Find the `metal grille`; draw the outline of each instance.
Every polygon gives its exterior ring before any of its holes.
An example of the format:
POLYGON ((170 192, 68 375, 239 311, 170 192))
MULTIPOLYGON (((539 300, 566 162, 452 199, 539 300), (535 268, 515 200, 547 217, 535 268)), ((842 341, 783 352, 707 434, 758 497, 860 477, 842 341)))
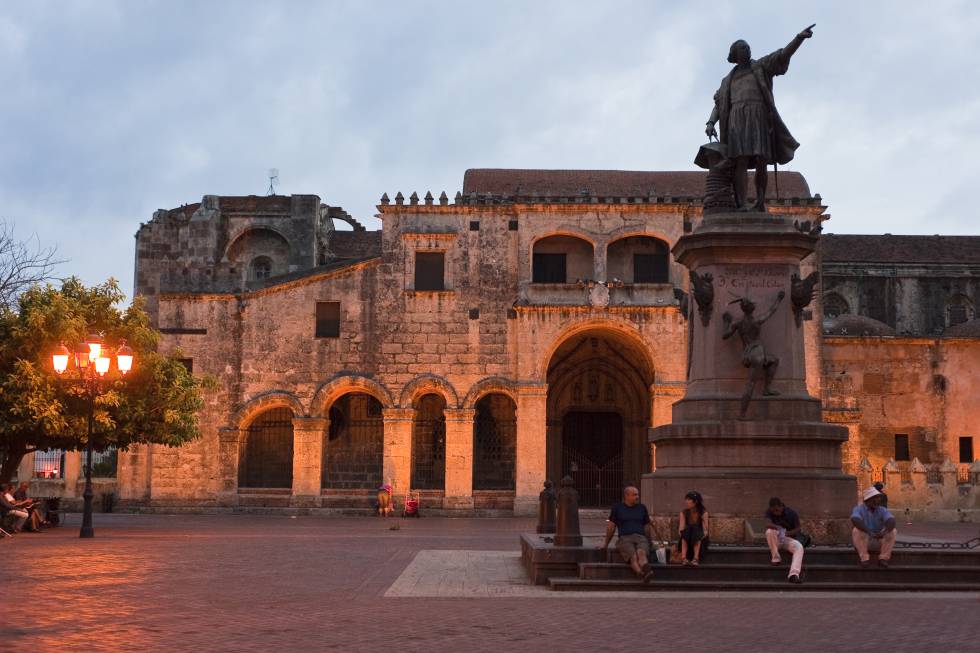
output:
POLYGON ((57 449, 48 451, 36 451, 34 455, 34 467, 33 474, 34 478, 46 478, 57 479, 64 478, 64 470, 65 454, 64 450, 57 449))
POLYGON ((422 397, 417 404, 415 421, 413 425, 412 460, 412 488, 424 490, 443 490, 445 486, 445 440, 446 436, 445 417, 443 411, 445 403, 441 396, 429 394, 422 397))
POLYGON ((384 436, 383 420, 380 416, 380 401, 369 395, 358 393, 342 396, 330 410, 330 426, 325 444, 322 487, 334 489, 372 489, 380 487, 382 480, 384 436))
POLYGON ((624 479, 623 436, 622 419, 619 414, 608 412, 569 412, 562 421, 562 475, 570 475, 579 494, 581 507, 605 507, 619 500, 622 492, 624 479))
POLYGON ((473 463, 473 490, 515 490, 516 438, 516 407, 510 398, 501 394, 490 394, 477 401, 474 428, 473 463))
MULTIPOLYGON (((93 452, 92 463, 92 476, 99 478, 114 478, 117 474, 118 451, 115 449, 111 449, 101 452, 93 452)), ((80 476, 84 476, 85 458, 85 454, 83 453, 80 476)))
POLYGON ((261 414, 250 425, 240 446, 239 471, 239 486, 249 488, 290 488, 292 483, 293 436, 292 411, 287 408, 275 408, 261 414))

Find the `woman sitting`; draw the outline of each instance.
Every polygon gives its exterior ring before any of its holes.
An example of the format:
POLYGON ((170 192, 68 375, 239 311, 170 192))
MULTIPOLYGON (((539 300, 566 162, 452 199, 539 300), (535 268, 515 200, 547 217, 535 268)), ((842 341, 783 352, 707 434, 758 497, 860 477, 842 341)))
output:
POLYGON ((679 513, 679 531, 682 563, 686 566, 698 566, 708 539, 709 527, 709 516, 706 510, 701 496, 698 492, 692 491, 685 496, 685 509, 679 513))

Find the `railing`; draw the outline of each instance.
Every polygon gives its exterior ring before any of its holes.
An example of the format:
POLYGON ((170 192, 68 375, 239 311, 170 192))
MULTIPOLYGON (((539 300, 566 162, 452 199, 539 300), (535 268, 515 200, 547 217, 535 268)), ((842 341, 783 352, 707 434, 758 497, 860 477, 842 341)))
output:
POLYGON ((65 451, 60 449, 56 449, 48 451, 36 451, 34 455, 34 467, 33 474, 34 478, 53 479, 59 479, 64 478, 64 473, 65 451))
POLYGON ((971 464, 967 463, 962 463, 957 466, 957 482, 960 484, 967 484, 971 482, 970 474, 971 474, 970 470, 971 464))

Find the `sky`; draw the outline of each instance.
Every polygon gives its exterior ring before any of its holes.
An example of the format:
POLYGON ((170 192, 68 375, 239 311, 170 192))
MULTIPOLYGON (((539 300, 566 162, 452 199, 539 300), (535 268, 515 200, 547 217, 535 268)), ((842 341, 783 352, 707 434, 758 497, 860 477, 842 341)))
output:
POLYGON ((56 272, 96 283, 114 276, 128 293, 133 285, 134 233, 156 210, 199 201, 203 195, 266 194, 269 168, 279 168, 279 194, 318 194, 327 205, 342 206, 371 229, 381 193, 458 191, 467 167, 690 170, 717 86, 730 67, 725 61, 730 42, 744 37, 758 57, 784 45, 803 28, 815 22, 814 36, 797 51, 787 75, 775 79, 775 96, 781 115, 801 145, 788 169, 799 170, 830 207, 827 230, 834 233, 978 234, 976 192, 980 185, 980 3, 967 1, 679 2, 608 0, 283 1, 145 0, 2 2, 0 9, 0 218, 15 224, 17 235, 57 247, 63 262, 56 272))

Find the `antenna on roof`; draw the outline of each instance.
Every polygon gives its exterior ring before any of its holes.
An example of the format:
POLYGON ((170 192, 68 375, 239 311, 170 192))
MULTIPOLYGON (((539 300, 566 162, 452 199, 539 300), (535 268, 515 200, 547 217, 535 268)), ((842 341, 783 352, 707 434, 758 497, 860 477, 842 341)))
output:
POLYGON ((266 195, 272 196, 276 194, 275 186, 279 184, 279 170, 276 168, 272 168, 268 170, 269 183, 269 187, 266 195))

